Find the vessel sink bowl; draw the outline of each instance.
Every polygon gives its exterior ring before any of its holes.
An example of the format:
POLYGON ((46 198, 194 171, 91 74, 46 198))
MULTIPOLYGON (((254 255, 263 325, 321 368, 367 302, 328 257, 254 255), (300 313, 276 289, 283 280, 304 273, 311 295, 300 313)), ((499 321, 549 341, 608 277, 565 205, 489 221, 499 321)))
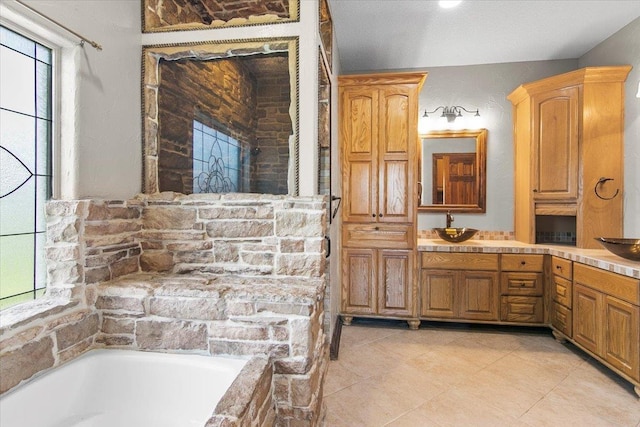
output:
POLYGON ((601 245, 612 253, 626 259, 634 261, 640 261, 640 239, 624 238, 609 238, 599 237, 594 239, 599 242, 601 245))
POLYGON ((461 228, 456 228, 451 227, 447 228, 434 228, 439 237, 449 242, 456 243, 463 242, 473 237, 478 231, 477 229, 463 227, 461 228))

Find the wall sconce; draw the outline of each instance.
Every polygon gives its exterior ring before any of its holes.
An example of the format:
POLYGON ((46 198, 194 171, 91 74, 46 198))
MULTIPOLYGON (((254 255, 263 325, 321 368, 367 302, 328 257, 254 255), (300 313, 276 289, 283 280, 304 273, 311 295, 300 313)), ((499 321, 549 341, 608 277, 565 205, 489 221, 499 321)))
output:
POLYGON ((636 95, 637 98, 640 98, 640 82, 639 80, 638 87, 638 91, 636 95))
POLYGON ((429 118, 428 114, 433 114, 442 108, 442 113, 440 117, 445 117, 447 120, 447 122, 454 122, 457 117, 462 117, 462 113, 463 111, 470 114, 474 114, 474 117, 480 117, 479 110, 471 111, 461 106, 440 106, 432 111, 425 111, 423 117, 429 118))

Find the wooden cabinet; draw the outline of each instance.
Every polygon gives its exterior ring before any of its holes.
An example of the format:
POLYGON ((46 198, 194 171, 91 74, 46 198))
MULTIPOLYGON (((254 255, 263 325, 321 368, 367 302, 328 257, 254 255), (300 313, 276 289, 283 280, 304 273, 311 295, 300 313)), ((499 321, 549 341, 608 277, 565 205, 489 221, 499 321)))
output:
POLYGON ((407 317, 412 316, 413 294, 413 253, 409 250, 389 250, 345 248, 343 252, 343 275, 346 285, 343 289, 343 313, 350 314, 372 315, 376 314, 407 317))
POLYGON ((544 324, 544 303, 543 299, 544 281, 544 255, 510 254, 502 254, 501 259, 501 269, 500 290, 501 294, 500 301, 500 320, 504 322, 531 324, 544 324))
POLYGON ((573 299, 573 338, 574 342, 594 355, 610 367, 636 384, 636 391, 640 380, 640 333, 639 329, 640 315, 640 284, 639 280, 580 264, 576 264, 574 268, 573 299))
POLYGON ((624 83, 631 66, 613 66, 609 67, 590 67, 522 85, 507 96, 514 106, 515 180, 515 234, 517 240, 529 243, 544 242, 538 233, 553 230, 575 234, 576 246, 582 248, 599 248, 593 237, 622 235, 624 83))
POLYGON ((572 282, 573 276, 573 265, 572 261, 553 256, 552 255, 551 260, 550 287, 550 308, 549 312, 550 322, 554 335, 559 341, 563 341, 566 337, 571 338, 573 333, 573 316, 572 306, 573 304, 573 286, 572 282))
POLYGON ((478 254, 422 253, 421 255, 420 314, 420 318, 450 320, 498 321, 498 312, 499 284, 498 277, 498 254, 478 254))
POLYGON ((343 209, 342 301, 341 309, 343 320, 348 324, 354 316, 374 316, 408 318, 412 327, 418 326, 415 298, 415 255, 412 250, 415 246, 415 225, 417 196, 418 98, 420 89, 426 77, 426 73, 389 73, 385 74, 339 76, 340 122, 340 142, 342 153, 343 209))

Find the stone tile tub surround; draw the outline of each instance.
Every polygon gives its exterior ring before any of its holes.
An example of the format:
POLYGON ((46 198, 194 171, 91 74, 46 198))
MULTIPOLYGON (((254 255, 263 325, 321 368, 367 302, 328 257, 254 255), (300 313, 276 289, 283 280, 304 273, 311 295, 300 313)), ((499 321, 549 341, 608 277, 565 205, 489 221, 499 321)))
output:
POLYGON ((75 348, 73 357, 92 347, 111 346, 149 350, 239 355, 269 354, 273 361, 273 397, 278 425, 315 425, 319 423, 322 404, 321 384, 326 370, 327 344, 323 329, 325 202, 322 197, 298 197, 251 195, 202 196, 161 193, 123 201, 84 200, 51 202, 48 207, 48 236, 49 301, 68 301, 40 314, 29 313, 5 322, 6 312, 2 312, 2 372, 18 367, 13 383, 3 384, 3 391, 41 371, 71 359, 70 347, 75 348), (45 331, 56 332, 66 324, 76 325, 81 322, 84 330, 61 357, 56 337, 43 338, 45 331), (36 344, 47 363, 35 366, 28 356, 36 344))

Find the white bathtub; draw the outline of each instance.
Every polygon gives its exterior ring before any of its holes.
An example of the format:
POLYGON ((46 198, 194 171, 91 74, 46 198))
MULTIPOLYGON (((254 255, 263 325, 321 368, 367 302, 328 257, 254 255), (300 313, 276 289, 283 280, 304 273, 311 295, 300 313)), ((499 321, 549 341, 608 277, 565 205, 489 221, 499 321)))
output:
POLYGON ((9 427, 203 427, 213 413, 217 403, 246 363, 246 360, 194 355, 153 353, 125 350, 94 350, 17 388, 0 398, 0 426, 9 427))

